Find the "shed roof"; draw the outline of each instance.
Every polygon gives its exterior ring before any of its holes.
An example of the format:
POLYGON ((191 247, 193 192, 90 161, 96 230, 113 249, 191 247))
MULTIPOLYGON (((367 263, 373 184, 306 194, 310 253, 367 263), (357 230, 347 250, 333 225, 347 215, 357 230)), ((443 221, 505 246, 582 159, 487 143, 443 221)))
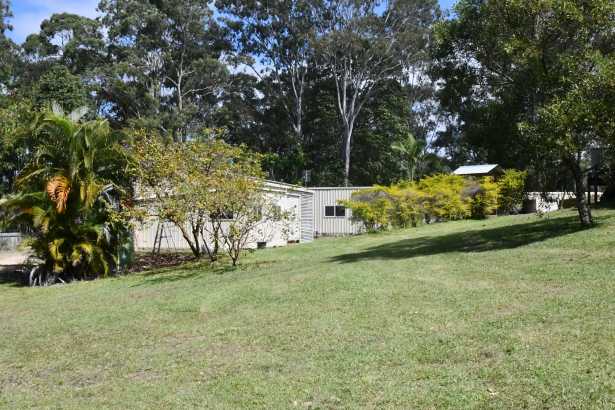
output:
POLYGON ((456 175, 484 175, 492 173, 500 168, 498 164, 481 164, 479 165, 473 165, 461 166, 453 172, 456 175))

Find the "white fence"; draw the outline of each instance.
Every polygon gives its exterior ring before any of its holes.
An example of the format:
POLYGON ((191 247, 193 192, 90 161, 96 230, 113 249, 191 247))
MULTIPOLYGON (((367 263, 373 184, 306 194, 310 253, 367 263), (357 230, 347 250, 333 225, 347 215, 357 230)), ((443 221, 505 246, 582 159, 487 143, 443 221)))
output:
POLYGON ((15 251, 21 243, 23 239, 23 235, 20 233, 0 233, 0 251, 15 251))
MULTIPOLYGON (((555 192, 528 192, 526 195, 528 200, 535 200, 535 211, 540 212, 549 212, 556 211, 563 208, 564 204, 568 201, 575 200, 577 196, 573 193, 569 192, 553 191, 555 192)), ((602 196, 602 192, 598 192, 597 195, 591 192, 591 200, 592 204, 598 202, 602 196)))

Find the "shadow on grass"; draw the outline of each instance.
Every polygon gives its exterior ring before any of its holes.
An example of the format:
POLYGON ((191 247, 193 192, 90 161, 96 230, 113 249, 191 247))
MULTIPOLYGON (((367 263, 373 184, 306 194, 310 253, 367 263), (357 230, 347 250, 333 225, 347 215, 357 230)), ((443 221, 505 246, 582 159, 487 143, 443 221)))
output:
POLYGON ((161 268, 137 274, 145 280, 131 286, 134 287, 154 285, 179 281, 206 275, 221 275, 232 272, 243 272, 253 270, 257 270, 268 267, 279 262, 276 260, 252 261, 241 263, 233 267, 227 259, 221 259, 223 260, 214 264, 208 261, 192 262, 178 266, 161 268))
POLYGON ((507 226, 489 229, 475 230, 432 236, 427 236, 407 239, 368 248, 360 252, 344 254, 330 258, 333 262, 350 263, 367 259, 399 259, 433 255, 454 252, 482 252, 516 248, 530 244, 588 229, 581 226, 577 217, 566 217, 554 219, 545 219, 530 223, 507 226))
POLYGON ((0 266, 0 285, 7 285, 15 287, 23 287, 27 286, 27 274, 22 266, 0 266))
POLYGON ((144 280, 141 282, 132 286, 133 287, 155 285, 195 278, 207 274, 222 275, 222 274, 236 270, 238 268, 228 265, 213 265, 208 262, 195 262, 178 266, 158 269, 144 272, 139 274, 144 280))

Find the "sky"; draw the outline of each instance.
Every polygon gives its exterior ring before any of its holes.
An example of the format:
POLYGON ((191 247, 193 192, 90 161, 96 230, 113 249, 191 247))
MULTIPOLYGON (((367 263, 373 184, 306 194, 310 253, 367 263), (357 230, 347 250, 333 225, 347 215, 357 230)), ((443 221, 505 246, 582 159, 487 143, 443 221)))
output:
MULTIPOLYGON (((9 21, 14 27, 14 30, 8 34, 12 39, 18 43, 22 43, 29 34, 39 31, 40 24, 43 20, 58 12, 67 12, 93 18, 97 15, 96 8, 99 0, 11 0, 11 7, 15 16, 9 21)), ((439 0, 440 4, 443 9, 448 9, 454 4, 456 0, 439 0)))

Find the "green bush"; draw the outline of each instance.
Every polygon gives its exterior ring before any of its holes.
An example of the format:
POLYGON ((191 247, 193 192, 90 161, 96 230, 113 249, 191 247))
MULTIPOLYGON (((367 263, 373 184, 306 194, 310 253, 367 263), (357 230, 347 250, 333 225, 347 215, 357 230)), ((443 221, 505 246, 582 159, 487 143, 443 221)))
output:
POLYGON ((505 171, 504 175, 497 181, 499 192, 498 203, 499 201, 499 209, 505 213, 513 213, 521 207, 525 192, 525 183, 527 175, 527 171, 521 171, 513 169, 510 169, 505 171))
POLYGON ((439 174, 422 179, 418 184, 418 188, 424 197, 424 207, 427 220, 453 220, 466 218, 471 215, 470 201, 462 196, 466 182, 463 177, 456 175, 439 174))
POLYGON ((479 180, 473 179, 467 179, 463 194, 463 196, 470 202, 470 213, 472 218, 477 219, 482 219, 495 212, 498 207, 499 186, 492 177, 485 177, 479 180))
POLYGON ((85 279, 103 276, 119 270, 130 254, 130 233, 127 225, 116 210, 123 191, 119 186, 125 167, 124 157, 116 137, 106 121, 80 121, 78 111, 66 116, 56 108, 54 112, 46 112, 37 117, 28 137, 45 143, 36 147, 31 161, 22 171, 16 185, 16 193, 2 200, 0 204, 3 213, 15 223, 29 227, 32 237, 27 243, 42 262, 31 272, 29 280, 31 285, 45 285, 77 279, 85 279))
POLYGON ((415 183, 411 182, 391 186, 388 190, 391 202, 391 210, 390 220, 392 226, 401 228, 410 227, 415 227, 423 220, 425 212, 424 205, 425 196, 417 187, 415 183))
POLYGON ((403 228, 417 225, 423 221, 430 222, 469 218, 482 219, 493 213, 499 208, 509 211, 522 202, 526 172, 507 170, 501 180, 497 181, 492 177, 476 178, 466 178, 456 175, 440 174, 424 178, 417 182, 403 182, 387 187, 379 186, 355 192, 350 200, 340 202, 352 210, 354 220, 360 221, 368 231, 382 230, 391 227, 403 228))
POLYGON ((380 230, 384 230, 389 227, 392 208, 393 207, 390 195, 386 187, 375 186, 375 187, 358 191, 352 194, 351 200, 345 201, 340 201, 340 204, 352 209, 352 219, 356 221, 360 221, 368 232, 374 232, 380 230))

